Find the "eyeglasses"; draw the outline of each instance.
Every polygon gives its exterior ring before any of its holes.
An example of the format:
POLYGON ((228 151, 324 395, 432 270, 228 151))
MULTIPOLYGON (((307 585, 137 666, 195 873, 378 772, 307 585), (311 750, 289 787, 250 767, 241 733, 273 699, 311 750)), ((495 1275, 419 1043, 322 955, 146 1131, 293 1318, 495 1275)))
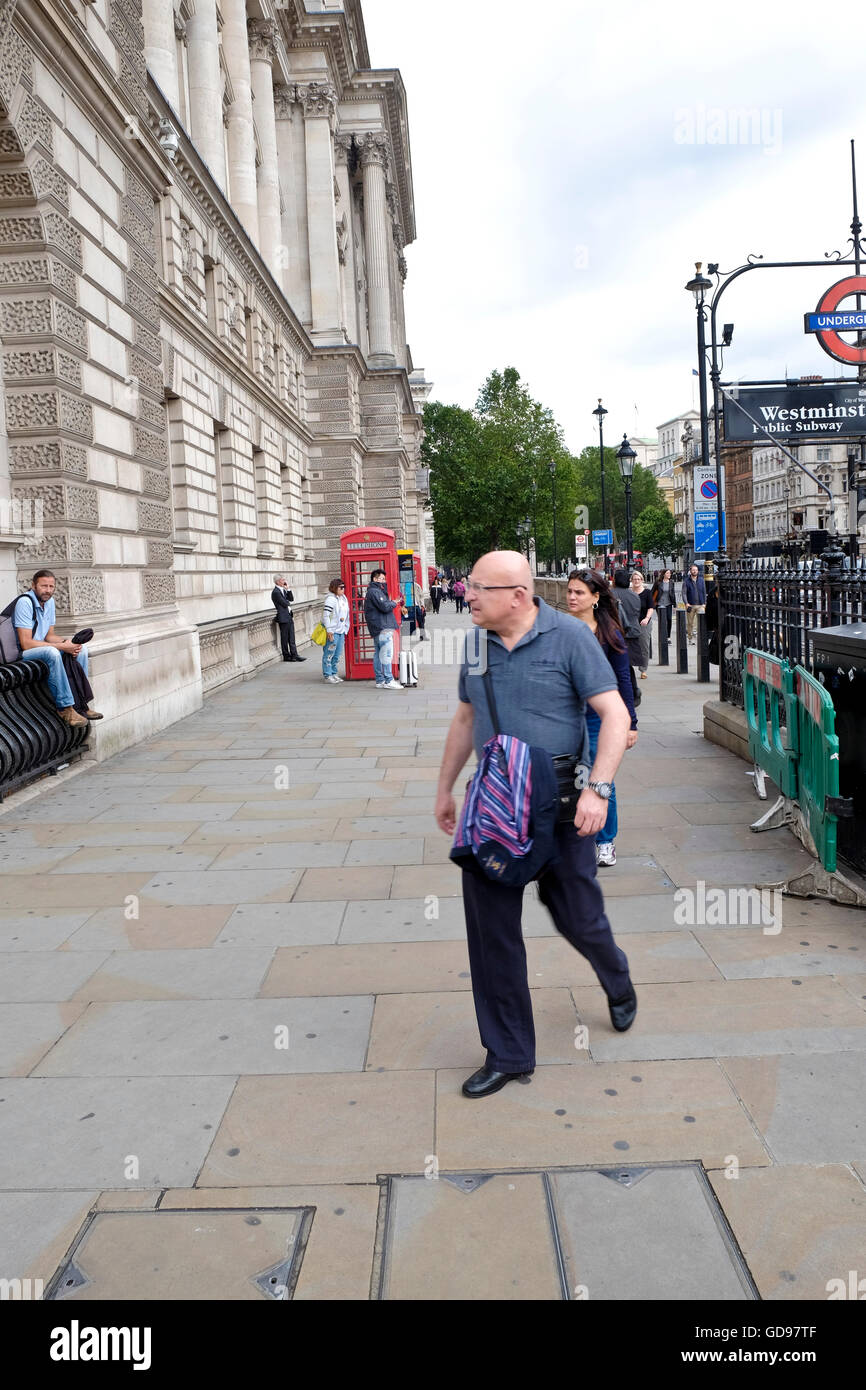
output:
POLYGON ((500 590, 511 590, 526 589, 526 584, 498 585, 485 585, 469 579, 466 579, 465 584, 467 591, 482 593, 500 590))

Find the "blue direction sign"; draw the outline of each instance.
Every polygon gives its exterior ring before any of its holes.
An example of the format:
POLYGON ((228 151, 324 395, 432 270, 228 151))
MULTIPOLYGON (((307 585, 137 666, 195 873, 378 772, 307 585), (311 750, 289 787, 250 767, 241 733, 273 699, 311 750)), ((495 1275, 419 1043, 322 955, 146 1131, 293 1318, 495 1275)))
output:
MULTIPOLYGON (((696 511, 694 515, 695 535, 694 551, 702 553, 719 550, 718 529, 718 515, 716 511, 696 511)), ((722 516, 723 544, 725 544, 726 528, 726 518, 724 512, 722 516)))
POLYGON ((594 546, 611 546, 613 543, 613 534, 610 528, 605 530, 592 530, 592 542, 594 546))

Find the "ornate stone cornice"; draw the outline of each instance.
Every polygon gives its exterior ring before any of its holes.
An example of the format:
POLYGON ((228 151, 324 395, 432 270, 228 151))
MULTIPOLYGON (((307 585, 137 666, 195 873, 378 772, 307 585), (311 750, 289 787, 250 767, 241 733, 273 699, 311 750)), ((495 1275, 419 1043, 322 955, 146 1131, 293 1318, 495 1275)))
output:
POLYGON ((173 16, 174 20, 174 30, 176 38, 182 40, 186 43, 186 22, 182 15, 175 11, 173 16))
POLYGON ((364 168, 377 163, 384 169, 388 170, 390 159, 390 147, 387 134, 368 132, 363 138, 361 145, 361 161, 364 168))
POLYGON ((249 20, 247 26, 250 54, 250 60, 262 60, 272 63, 276 60, 276 30, 275 23, 270 20, 249 20))
POLYGON ((305 84, 298 84, 298 100, 303 104, 305 118, 327 118, 331 124, 332 130, 335 124, 338 98, 336 90, 329 84, 316 82, 305 84))
POLYGON ((297 104, 299 99, 297 84, 279 84, 274 87, 274 103, 276 119, 291 119, 293 105, 297 104))

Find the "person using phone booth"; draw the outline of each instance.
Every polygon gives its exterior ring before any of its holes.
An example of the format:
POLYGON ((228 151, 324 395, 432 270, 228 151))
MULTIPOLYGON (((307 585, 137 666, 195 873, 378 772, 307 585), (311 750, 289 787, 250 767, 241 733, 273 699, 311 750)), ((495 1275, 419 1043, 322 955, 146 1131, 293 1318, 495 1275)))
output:
MULTIPOLYGON (((346 678, 350 680, 374 680, 375 676, 373 661, 374 643, 368 630, 364 612, 365 600, 372 573, 379 568, 385 572, 387 593, 393 599, 401 599, 395 532, 384 528, 367 527, 350 530, 341 537, 341 572, 350 609, 351 625, 345 647, 346 678)), ((399 663, 401 605, 395 611, 398 629, 394 634, 392 676, 395 681, 399 663)))

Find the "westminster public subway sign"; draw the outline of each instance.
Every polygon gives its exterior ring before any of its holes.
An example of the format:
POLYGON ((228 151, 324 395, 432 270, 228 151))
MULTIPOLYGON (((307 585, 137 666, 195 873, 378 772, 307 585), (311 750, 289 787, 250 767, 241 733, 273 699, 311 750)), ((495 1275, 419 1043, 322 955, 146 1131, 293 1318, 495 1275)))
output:
POLYGON ((726 395, 724 403, 724 423, 725 437, 728 442, 754 442, 766 439, 767 434, 784 439, 846 438, 866 436, 866 387, 861 388, 856 380, 832 385, 768 389, 762 388, 740 389, 737 398, 753 421, 726 395))

